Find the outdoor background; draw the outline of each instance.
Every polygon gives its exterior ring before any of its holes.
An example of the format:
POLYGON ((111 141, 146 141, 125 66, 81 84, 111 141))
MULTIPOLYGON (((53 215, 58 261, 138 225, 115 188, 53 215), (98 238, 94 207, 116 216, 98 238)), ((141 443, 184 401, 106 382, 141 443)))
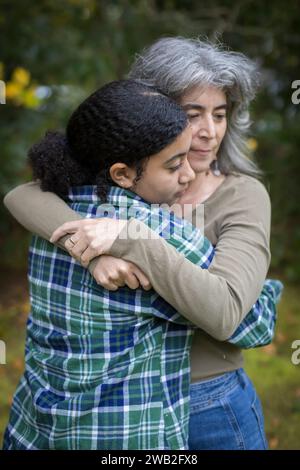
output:
MULTIPOLYGON (((300 79, 300 3, 296 0, 251 1, 212 0, 168 1, 119 0, 115 1, 78 0, 0 1, 0 79, 6 83, 6 104, 0 104, 0 187, 1 197, 14 186, 31 178, 26 161, 27 149, 50 128, 63 128, 71 112, 79 102, 95 89, 108 81, 124 77, 136 53, 161 36, 180 35, 185 37, 206 36, 211 40, 222 40, 231 48, 247 54, 262 66, 264 81, 263 88, 252 110, 254 124, 249 144, 254 156, 265 173, 265 183, 270 193, 272 202, 272 263, 270 275, 281 279, 286 286, 280 307, 276 338, 272 345, 246 353, 246 368, 254 382, 263 401, 269 445, 273 449, 300 449, 300 365, 293 365, 291 361, 293 340, 300 339, 300 210, 299 206, 300 194, 300 104, 292 104, 292 82, 300 79)), ((13 393, 23 369, 23 352, 26 321, 29 309, 26 275, 27 251, 29 236, 10 216, 4 207, 0 205, 1 230, 0 311, 0 340, 5 341, 7 350, 6 365, 0 365, 0 442, 6 424, 13 393)))

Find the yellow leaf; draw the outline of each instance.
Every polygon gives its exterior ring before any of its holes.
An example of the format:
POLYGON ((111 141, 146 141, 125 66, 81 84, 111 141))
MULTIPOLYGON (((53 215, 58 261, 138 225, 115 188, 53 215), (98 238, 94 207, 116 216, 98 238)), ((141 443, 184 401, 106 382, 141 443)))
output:
POLYGON ((14 71, 12 77, 13 81, 17 83, 23 87, 25 87, 29 84, 30 80, 30 73, 25 69, 21 67, 17 67, 14 71))
POLYGON ((255 151, 257 149, 258 145, 258 144, 257 140, 253 138, 249 138, 247 141, 247 146, 251 151, 255 151))
POLYGON ((6 98, 10 99, 14 99, 18 97, 21 93, 22 91, 22 87, 18 84, 14 82, 8 82, 6 86, 6 98))
POLYGON ((27 107, 28 108, 35 108, 39 106, 40 102, 39 98, 36 96, 35 89, 36 91, 35 87, 31 87, 29 88, 23 92, 23 99, 22 101, 23 105, 27 107))

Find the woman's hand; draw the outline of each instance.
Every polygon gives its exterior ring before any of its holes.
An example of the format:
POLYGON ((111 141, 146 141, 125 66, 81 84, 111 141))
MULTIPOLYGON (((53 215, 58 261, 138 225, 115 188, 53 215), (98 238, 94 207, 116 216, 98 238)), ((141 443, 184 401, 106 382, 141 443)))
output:
POLYGON ((123 220, 106 218, 96 219, 84 219, 65 223, 55 230, 50 238, 50 242, 55 243, 62 237, 68 234, 73 234, 65 243, 65 247, 69 253, 85 267, 87 267, 90 261, 97 256, 108 253, 113 243, 127 223, 127 220, 123 220))
POLYGON ((103 255, 98 260, 93 271, 93 276, 98 284, 108 290, 115 291, 120 287, 127 285, 129 288, 134 289, 141 287, 148 291, 153 287, 145 274, 133 263, 117 258, 111 256, 103 255))

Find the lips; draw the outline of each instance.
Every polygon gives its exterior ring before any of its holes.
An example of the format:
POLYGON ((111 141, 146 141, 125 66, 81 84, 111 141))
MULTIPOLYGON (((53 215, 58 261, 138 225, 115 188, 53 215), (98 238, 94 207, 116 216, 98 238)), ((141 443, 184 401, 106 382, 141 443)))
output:
POLYGON ((187 191, 188 187, 185 188, 185 189, 177 193, 176 192, 176 197, 180 197, 187 191))
POLYGON ((202 153, 208 153, 212 151, 212 149, 190 149, 190 151, 202 153))

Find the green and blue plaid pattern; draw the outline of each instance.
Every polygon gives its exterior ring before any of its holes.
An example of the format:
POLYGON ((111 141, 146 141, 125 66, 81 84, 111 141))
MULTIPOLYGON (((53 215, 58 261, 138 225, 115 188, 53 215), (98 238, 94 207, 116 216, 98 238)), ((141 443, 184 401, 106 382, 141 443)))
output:
MULTIPOLYGON (((31 245, 29 270, 31 313, 28 322, 26 348, 26 369, 14 397, 9 424, 5 433, 4 448, 9 449, 187 449, 189 388, 189 355, 194 327, 153 291, 133 290, 124 287, 115 292, 108 291, 97 285, 87 270, 61 250, 38 237, 34 237, 31 245)), ((167 241, 192 262, 208 269, 213 257, 213 248, 200 232, 187 222, 159 209, 151 211, 149 205, 133 193, 112 187, 107 200, 113 205, 118 216, 122 217, 128 208, 134 209, 135 217, 141 220, 162 236, 167 231, 170 235, 167 241)), ((266 341, 265 330, 256 334, 255 323, 261 324, 261 317, 266 317, 267 330, 271 332, 270 319, 275 317, 274 304, 259 299, 244 321, 232 342, 249 346, 252 340, 259 342, 259 337, 266 341)), ((97 217, 100 202, 93 187, 73 188, 69 195, 70 207, 87 217, 97 217)))
MULTIPOLYGON (((14 396, 10 418, 5 437, 4 448, 9 449, 186 449, 188 436, 189 398, 189 382, 190 378, 189 357, 193 327, 170 306, 153 291, 133 290, 125 287, 113 292, 104 289, 96 283, 88 271, 63 251, 38 237, 34 237, 31 244, 29 260, 29 273, 31 308, 27 329, 25 372, 14 396)), ((202 235, 185 221, 171 217, 169 222, 176 242, 184 226, 185 239, 181 239, 184 255, 204 268, 209 266, 213 253, 212 246, 202 235)), ((70 206, 84 216, 95 217, 100 202, 93 187, 80 187, 69 193, 70 206)), ((117 211, 133 204, 140 206, 141 213, 150 215, 150 207, 132 193, 112 187, 107 201, 114 205, 117 211)), ((164 218, 158 210, 157 225, 158 234, 165 226, 164 218)))
POLYGON ((228 341, 243 349, 247 349, 264 346, 270 344, 274 336, 277 317, 276 305, 280 300, 283 288, 283 284, 279 280, 267 279, 264 284, 263 289, 258 299, 251 310, 228 341))

